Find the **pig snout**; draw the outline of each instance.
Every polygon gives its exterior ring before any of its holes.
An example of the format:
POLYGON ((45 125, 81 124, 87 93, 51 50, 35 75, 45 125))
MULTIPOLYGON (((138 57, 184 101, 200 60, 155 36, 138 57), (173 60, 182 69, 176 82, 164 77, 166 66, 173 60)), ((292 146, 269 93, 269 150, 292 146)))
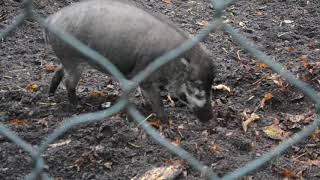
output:
POLYGON ((191 108, 194 113, 194 114, 201 122, 205 122, 210 120, 213 116, 211 101, 211 94, 210 90, 206 91, 201 89, 189 82, 188 82, 181 85, 180 90, 177 95, 180 101, 184 103, 186 105, 191 108))

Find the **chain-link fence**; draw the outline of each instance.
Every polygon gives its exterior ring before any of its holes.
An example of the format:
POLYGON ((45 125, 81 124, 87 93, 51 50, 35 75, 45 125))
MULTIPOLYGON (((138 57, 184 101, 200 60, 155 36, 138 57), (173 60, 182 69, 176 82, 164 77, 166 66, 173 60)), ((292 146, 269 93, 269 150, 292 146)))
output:
POLYGON ((58 29, 47 24, 41 16, 33 11, 32 0, 25 0, 23 4, 23 13, 17 17, 12 25, 0 32, 0 39, 2 39, 17 28, 24 23, 27 18, 32 18, 64 41, 78 50, 111 74, 115 78, 119 81, 124 92, 124 95, 113 106, 106 110, 82 115, 68 119, 59 127, 54 130, 39 147, 35 148, 18 136, 1 122, 0 125, 0 133, 9 139, 25 151, 28 152, 34 161, 34 167, 30 175, 27 176, 26 179, 34 179, 38 178, 47 179, 51 179, 47 174, 43 172, 45 163, 41 155, 47 149, 49 145, 55 141, 66 132, 77 125, 88 122, 95 122, 113 115, 126 107, 136 122, 140 124, 155 141, 164 146, 170 151, 188 162, 192 167, 200 172, 210 179, 235 179, 245 175, 257 169, 284 151, 291 146, 303 140, 314 132, 318 127, 320 123, 319 118, 316 118, 313 123, 304 128, 303 130, 285 141, 272 150, 261 157, 253 161, 248 163, 244 166, 229 173, 223 177, 219 177, 206 166, 196 159, 189 153, 181 148, 174 145, 160 135, 145 121, 143 116, 134 106, 129 104, 127 97, 128 93, 134 89, 148 76, 162 66, 178 57, 181 54, 190 49, 207 36, 211 32, 218 28, 216 27, 221 27, 232 36, 233 39, 256 58, 269 65, 272 70, 279 74, 289 82, 300 90, 311 99, 315 103, 317 111, 319 111, 320 99, 316 91, 307 84, 294 78, 293 75, 285 71, 281 65, 273 61, 271 57, 257 49, 254 44, 235 31, 231 25, 223 23, 221 15, 226 6, 230 4, 233 0, 210 0, 215 8, 215 13, 213 19, 206 28, 201 31, 193 38, 189 40, 177 48, 165 54, 158 58, 133 78, 129 80, 125 78, 123 74, 107 59, 98 53, 68 34, 58 29))

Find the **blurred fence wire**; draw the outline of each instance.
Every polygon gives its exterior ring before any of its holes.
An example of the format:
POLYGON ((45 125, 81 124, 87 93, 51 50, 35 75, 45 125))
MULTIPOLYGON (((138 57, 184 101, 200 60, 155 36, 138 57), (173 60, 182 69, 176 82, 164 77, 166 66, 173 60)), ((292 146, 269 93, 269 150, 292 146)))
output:
POLYGON ((221 26, 227 32, 231 35, 231 37, 256 58, 269 65, 272 70, 279 74, 289 82, 300 90, 312 100, 316 104, 317 112, 319 111, 320 99, 316 91, 307 84, 299 80, 295 79, 293 75, 285 71, 281 65, 275 62, 269 56, 257 49, 253 43, 237 32, 231 25, 223 23, 221 15, 223 11, 233 0, 209 0, 215 8, 215 13, 212 20, 207 27, 199 32, 198 35, 176 48, 158 58, 132 79, 128 80, 124 76, 109 60, 76 39, 69 34, 47 24, 40 15, 33 11, 32 0, 25 0, 23 3, 23 12, 18 16, 12 24, 0 32, 0 39, 3 39, 24 23, 26 19, 32 19, 36 21, 70 45, 74 46, 78 50, 111 74, 115 78, 119 81, 125 94, 119 99, 116 104, 106 110, 93 113, 89 113, 70 118, 52 132, 37 148, 33 147, 0 122, 0 133, 6 137, 26 152, 30 154, 34 162, 34 166, 32 172, 24 179, 53 179, 43 171, 45 163, 41 155, 48 147, 52 143, 58 139, 59 137, 72 128, 82 123, 94 122, 102 120, 126 108, 138 124, 139 122, 149 135, 157 142, 168 149, 172 153, 180 157, 190 164, 193 168, 199 171, 209 179, 215 180, 220 179, 236 179, 256 170, 263 165, 286 150, 291 146, 303 140, 313 133, 320 125, 319 117, 311 124, 306 127, 300 132, 285 141, 272 150, 261 157, 248 163, 244 166, 237 169, 222 177, 219 177, 206 166, 196 159, 189 153, 181 148, 173 145, 156 131, 146 122, 144 117, 134 106, 130 105, 127 98, 127 94, 134 89, 148 76, 162 66, 178 57, 181 54, 190 49, 207 36, 211 32, 221 26))

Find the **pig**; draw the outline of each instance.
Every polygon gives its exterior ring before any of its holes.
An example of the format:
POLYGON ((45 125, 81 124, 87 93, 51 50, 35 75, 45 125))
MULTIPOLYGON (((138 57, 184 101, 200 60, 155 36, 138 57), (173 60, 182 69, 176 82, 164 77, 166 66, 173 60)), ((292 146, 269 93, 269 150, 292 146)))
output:
MULTIPOLYGON (((110 60, 126 78, 131 79, 139 72, 143 70, 146 66, 165 53, 177 47, 189 39, 189 35, 175 25, 163 15, 155 14, 124 0, 92 0, 88 1, 83 1, 63 8, 55 14, 49 16, 46 20, 47 23, 69 33, 88 46, 101 54, 110 60)), ((166 122, 168 118, 165 112, 162 100, 160 94, 159 86, 166 86, 173 89, 176 93, 178 98, 192 109, 197 118, 203 122, 210 120, 213 116, 211 101, 212 94, 211 90, 211 86, 214 76, 214 65, 210 57, 210 54, 203 44, 199 43, 175 60, 165 65, 144 80, 139 86, 141 88, 143 97, 148 100, 152 109, 160 120, 166 122)), ((45 30, 45 37, 48 44, 50 44, 53 50, 60 61, 61 65, 56 71, 52 79, 49 91, 49 95, 53 96, 61 80, 65 77, 65 83, 70 104, 77 104, 76 87, 83 70, 88 65, 101 71, 107 73, 94 63, 90 62, 87 57, 68 45, 54 34, 49 31, 45 30)))

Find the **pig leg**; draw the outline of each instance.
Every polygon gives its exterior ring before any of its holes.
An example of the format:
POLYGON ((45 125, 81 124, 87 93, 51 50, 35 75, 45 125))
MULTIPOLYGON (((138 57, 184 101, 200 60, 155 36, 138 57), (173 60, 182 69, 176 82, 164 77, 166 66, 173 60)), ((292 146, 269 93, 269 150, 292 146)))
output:
POLYGON ((51 81, 50 87, 49 90, 49 96, 53 96, 57 88, 64 76, 64 72, 63 67, 61 64, 56 70, 54 75, 51 81))
POLYGON ((168 122, 168 118, 165 112, 164 113, 164 108, 162 100, 160 95, 159 88, 154 84, 142 84, 141 86, 143 97, 150 101, 151 105, 153 111, 156 112, 157 116, 162 122, 166 123, 168 122))
POLYGON ((66 78, 65 83, 67 90, 69 102, 73 105, 77 105, 78 101, 78 99, 76 93, 76 87, 80 79, 81 74, 82 70, 79 66, 75 65, 77 66, 72 66, 69 68, 65 67, 65 72, 66 78))

